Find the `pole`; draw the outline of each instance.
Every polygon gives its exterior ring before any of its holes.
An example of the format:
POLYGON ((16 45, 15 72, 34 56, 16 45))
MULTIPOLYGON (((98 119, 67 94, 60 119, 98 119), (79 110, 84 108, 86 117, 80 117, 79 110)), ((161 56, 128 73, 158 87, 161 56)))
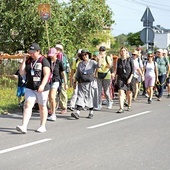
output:
POLYGON ((148 29, 149 25, 148 16, 148 6, 147 8, 147 20, 146 33, 146 43, 147 53, 148 51, 148 29))
POLYGON ((49 38, 48 27, 47 20, 45 20, 46 32, 47 36, 48 48, 49 50, 50 48, 50 43, 49 38))

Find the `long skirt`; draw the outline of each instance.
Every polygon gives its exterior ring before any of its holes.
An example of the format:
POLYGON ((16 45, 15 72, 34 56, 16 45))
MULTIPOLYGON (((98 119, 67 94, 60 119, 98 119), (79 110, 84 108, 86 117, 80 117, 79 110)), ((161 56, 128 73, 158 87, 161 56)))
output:
POLYGON ((76 105, 82 106, 84 108, 85 106, 89 108, 96 107, 98 107, 98 90, 97 81, 95 80, 91 82, 89 82, 79 83, 78 86, 78 91, 76 105))

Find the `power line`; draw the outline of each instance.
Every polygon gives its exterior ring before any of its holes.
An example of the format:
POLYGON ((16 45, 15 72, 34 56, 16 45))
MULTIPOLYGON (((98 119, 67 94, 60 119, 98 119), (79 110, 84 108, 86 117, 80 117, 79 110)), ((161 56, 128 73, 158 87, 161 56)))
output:
POLYGON ((148 3, 149 4, 158 5, 160 8, 160 6, 167 7, 169 8, 170 6, 166 5, 153 2, 150 2, 146 0, 141 0, 144 2, 148 3))
POLYGON ((114 0, 106 0, 111 4, 116 5, 124 8, 127 9, 127 8, 137 12, 138 12, 140 11, 135 8, 132 8, 128 6, 128 7, 124 5, 121 4, 123 4, 122 1, 118 1, 121 3, 119 4, 115 2, 112 1, 114 0))
POLYGON ((170 10, 163 7, 169 7, 166 5, 160 4, 152 2, 149 2, 145 0, 142 0, 142 3, 141 0, 137 1, 138 0, 126 0, 126 1, 136 4, 146 6, 152 7, 152 8, 163 11, 170 12, 170 10))

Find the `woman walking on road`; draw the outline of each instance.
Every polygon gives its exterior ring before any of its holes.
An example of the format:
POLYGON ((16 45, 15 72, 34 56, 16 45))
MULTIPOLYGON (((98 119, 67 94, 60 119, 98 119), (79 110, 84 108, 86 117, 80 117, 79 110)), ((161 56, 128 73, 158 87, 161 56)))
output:
POLYGON ((61 87, 62 82, 62 78, 64 80, 63 85, 64 83, 64 88, 66 91, 68 87, 67 84, 67 79, 64 66, 63 67, 63 62, 61 60, 57 59, 57 53, 58 55, 56 48, 51 48, 48 53, 48 58, 51 68, 52 75, 51 86, 49 94, 49 98, 51 113, 52 113, 48 118, 48 120, 55 121, 56 121, 56 113, 55 115, 56 107, 56 97, 57 93, 61 87))
POLYGON ((144 64, 145 81, 145 85, 146 91, 148 95, 148 103, 150 104, 152 103, 153 91, 153 86, 154 88, 155 82, 159 81, 158 80, 158 73, 157 64, 154 60, 154 56, 152 51, 149 51, 148 54, 148 59, 144 64))
POLYGON ((91 54, 86 50, 82 50, 81 52, 80 59, 82 60, 79 64, 77 70, 75 78, 76 80, 74 83, 74 87, 75 89, 78 82, 77 102, 76 100, 77 112, 75 113, 71 113, 71 116, 75 118, 75 119, 79 119, 80 113, 80 112, 85 106, 89 108, 89 114, 87 118, 91 119, 93 116, 93 108, 98 106, 98 96, 95 95, 98 93, 94 93, 98 90, 97 82, 95 78, 94 79, 94 74, 97 68, 98 68, 98 64, 96 61, 92 60, 91 59, 91 54), (96 99, 95 101, 93 100, 96 99))
POLYGON ((124 111, 124 107, 125 95, 126 97, 128 102, 128 106, 127 110, 129 111, 131 110, 132 96, 132 92, 134 87, 133 82, 134 68, 134 64, 133 60, 129 55, 128 49, 124 47, 123 46, 120 50, 119 57, 117 63, 115 83, 117 86, 118 87, 119 103, 120 108, 119 109, 117 112, 118 113, 123 113, 124 111))

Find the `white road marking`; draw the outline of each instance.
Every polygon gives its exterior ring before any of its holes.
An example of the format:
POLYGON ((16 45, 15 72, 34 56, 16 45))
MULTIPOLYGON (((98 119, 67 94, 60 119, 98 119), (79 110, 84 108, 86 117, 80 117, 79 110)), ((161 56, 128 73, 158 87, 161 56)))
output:
POLYGON ((118 122, 124 120, 128 119, 142 115, 152 112, 150 111, 147 111, 143 112, 133 115, 125 117, 111 121, 107 122, 92 126, 86 128, 91 129, 92 129, 96 128, 110 124, 118 122))
POLYGON ((14 147, 6 149, 0 151, 0 155, 1 154, 9 152, 20 149, 34 145, 38 144, 52 140, 53 139, 48 138, 46 139, 45 139, 33 142, 22 145, 21 145, 14 147))

